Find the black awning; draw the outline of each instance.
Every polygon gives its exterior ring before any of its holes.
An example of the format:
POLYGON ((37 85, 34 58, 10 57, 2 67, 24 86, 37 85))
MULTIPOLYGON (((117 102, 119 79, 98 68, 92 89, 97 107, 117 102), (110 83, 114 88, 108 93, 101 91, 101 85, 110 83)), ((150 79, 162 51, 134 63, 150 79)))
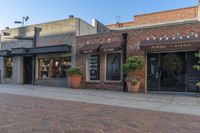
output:
POLYGON ((101 44, 90 44, 92 45, 87 45, 83 46, 80 50, 80 53, 83 54, 95 53, 99 52, 99 47, 100 49, 101 44))
POLYGON ((1 50, 0 53, 0 57, 3 57, 10 56, 11 52, 10 50, 1 50))
POLYGON ((12 55, 22 55, 27 54, 28 48, 16 48, 12 49, 12 55))
POLYGON ((191 49, 195 49, 200 48, 200 38, 182 38, 184 39, 172 40, 173 39, 165 40, 149 40, 141 41, 140 45, 140 49, 142 50, 151 51, 168 50, 178 50, 191 49))
POLYGON ((28 49, 28 53, 31 54, 38 54, 53 53, 67 52, 71 52, 71 46, 67 45, 57 45, 59 46, 54 46, 42 47, 32 48, 28 49))
POLYGON ((103 52, 108 52, 117 51, 121 50, 121 43, 119 42, 115 43, 102 44, 100 50, 103 52))
POLYGON ((60 45, 56 46, 50 46, 44 47, 28 48, 14 48, 10 51, 6 50, 2 51, 0 51, 0 56, 10 56, 8 55, 12 56, 25 55, 40 54, 55 53, 67 52, 71 52, 71 46, 67 45, 60 45))

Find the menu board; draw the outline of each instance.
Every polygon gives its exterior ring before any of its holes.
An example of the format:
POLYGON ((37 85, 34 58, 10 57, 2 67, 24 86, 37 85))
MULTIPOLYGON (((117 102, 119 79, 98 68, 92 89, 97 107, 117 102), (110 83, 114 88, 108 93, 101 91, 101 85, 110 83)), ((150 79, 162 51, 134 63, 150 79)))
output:
POLYGON ((99 80, 100 75, 99 77, 100 69, 100 59, 98 54, 93 54, 95 55, 91 55, 89 58, 89 68, 90 80, 99 80))

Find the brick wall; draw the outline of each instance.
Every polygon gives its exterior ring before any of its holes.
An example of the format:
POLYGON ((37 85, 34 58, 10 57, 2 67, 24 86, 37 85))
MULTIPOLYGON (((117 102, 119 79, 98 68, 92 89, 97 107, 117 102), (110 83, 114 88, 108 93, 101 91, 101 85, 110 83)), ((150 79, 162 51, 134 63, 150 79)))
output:
MULTIPOLYGON (((124 32, 128 33, 127 52, 127 57, 135 55, 141 55, 145 57, 145 53, 144 51, 140 51, 139 48, 140 42, 147 39, 147 37, 155 36, 158 40, 161 37, 165 36, 172 37, 175 35, 180 34, 181 36, 185 36, 192 33, 196 33, 200 35, 200 22, 190 22, 192 23, 175 24, 167 26, 160 26, 149 28, 144 28, 132 30, 123 31, 124 34, 124 32)), ((105 63, 104 59, 105 59, 104 55, 101 55, 101 82, 99 83, 86 83, 85 80, 86 61, 84 56, 79 53, 80 48, 84 45, 87 45, 87 42, 90 42, 94 44, 94 45, 98 43, 104 43, 108 42, 108 38, 110 38, 115 42, 122 41, 122 37, 121 35, 122 31, 117 31, 117 32, 108 33, 99 35, 94 35, 79 37, 77 39, 77 67, 80 67, 84 77, 83 84, 84 87, 93 88, 106 89, 121 90, 122 85, 121 83, 113 84, 109 85, 105 83, 104 82, 103 77, 104 79, 105 66, 104 68, 105 63)), ((146 91, 145 88, 145 80, 146 82, 145 76, 145 72, 146 68, 143 69, 143 70, 136 73, 135 72, 135 76, 141 77, 142 81, 142 85, 140 90, 143 92, 146 91)), ((146 58, 145 61, 146 63, 146 58)))
POLYGON ((178 9, 165 11, 155 13, 147 14, 140 15, 134 16, 134 21, 128 22, 123 23, 115 24, 108 25, 109 28, 113 29, 126 27, 137 26, 144 25, 157 24, 171 22, 175 21, 179 21, 184 20, 197 18, 198 14, 198 6, 194 6, 196 7, 191 7, 178 9))

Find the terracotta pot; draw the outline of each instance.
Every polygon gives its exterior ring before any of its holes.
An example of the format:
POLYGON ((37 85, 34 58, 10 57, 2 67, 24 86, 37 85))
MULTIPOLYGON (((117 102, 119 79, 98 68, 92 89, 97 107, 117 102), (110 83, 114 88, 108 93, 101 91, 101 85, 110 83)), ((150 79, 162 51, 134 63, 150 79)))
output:
POLYGON ((140 83, 139 81, 137 85, 133 85, 132 86, 131 81, 127 81, 127 83, 128 91, 132 93, 136 93, 139 92, 140 84, 140 83))
POLYGON ((70 75, 72 76, 68 76, 68 86, 71 88, 80 88, 81 82, 81 80, 82 76, 80 75, 70 75))

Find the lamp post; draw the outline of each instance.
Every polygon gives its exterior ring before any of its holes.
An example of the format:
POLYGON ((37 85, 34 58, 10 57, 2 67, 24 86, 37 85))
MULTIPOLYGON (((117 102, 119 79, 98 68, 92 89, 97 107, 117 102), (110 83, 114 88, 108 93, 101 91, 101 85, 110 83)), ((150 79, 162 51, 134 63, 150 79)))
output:
POLYGON ((22 27, 25 26, 25 21, 26 23, 29 19, 29 16, 24 16, 23 18, 22 16, 22 21, 14 21, 15 24, 22 24, 22 27))

